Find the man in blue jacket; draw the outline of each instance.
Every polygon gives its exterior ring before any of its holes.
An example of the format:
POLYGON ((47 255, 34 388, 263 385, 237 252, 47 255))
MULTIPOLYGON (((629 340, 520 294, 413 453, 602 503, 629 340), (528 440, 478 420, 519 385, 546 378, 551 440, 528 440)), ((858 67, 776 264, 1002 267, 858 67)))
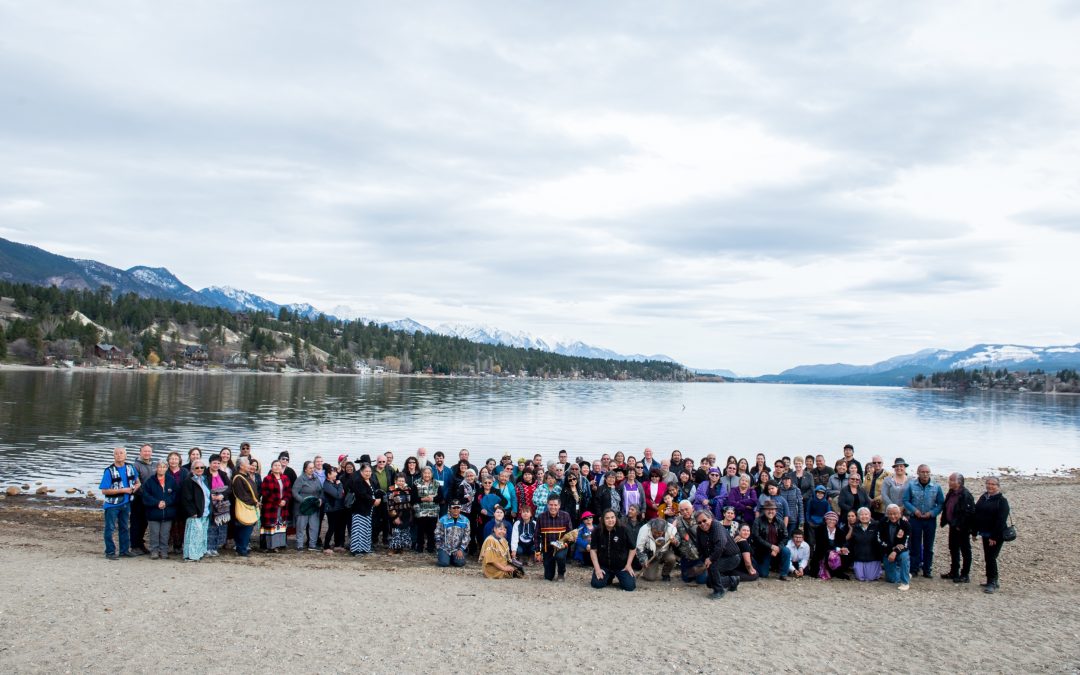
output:
POLYGON ((105 524, 104 531, 105 555, 108 560, 117 560, 121 557, 136 557, 130 549, 130 525, 132 496, 140 487, 137 470, 126 461, 126 449, 119 447, 113 450, 114 462, 105 469, 99 487, 105 498, 103 508, 105 524), (119 553, 113 539, 114 532, 118 532, 119 553))
POLYGON ((913 577, 917 575, 921 566, 923 577, 932 578, 933 549, 936 531, 936 519, 940 514, 944 505, 944 494, 940 486, 931 480, 931 469, 924 464, 918 467, 916 481, 910 481, 904 493, 904 505, 910 516, 911 533, 909 546, 910 552, 910 572, 913 577))

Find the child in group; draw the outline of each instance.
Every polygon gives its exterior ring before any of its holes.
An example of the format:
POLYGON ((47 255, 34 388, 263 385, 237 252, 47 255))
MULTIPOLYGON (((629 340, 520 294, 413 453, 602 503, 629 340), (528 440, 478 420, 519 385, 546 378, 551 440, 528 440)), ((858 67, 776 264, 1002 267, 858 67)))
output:
POLYGON ((581 517, 581 523, 578 529, 574 543, 573 555, 573 559, 586 566, 591 566, 591 560, 588 553, 593 532, 593 514, 586 510, 581 517))
POLYGON ((396 554, 401 554, 403 550, 412 548, 411 526, 413 513, 411 506, 411 491, 407 485, 405 473, 397 474, 394 485, 389 491, 387 499, 388 513, 391 529, 388 545, 391 553, 396 554))
POLYGON ((493 506, 493 518, 484 525, 483 535, 482 539, 485 539, 492 534, 496 523, 502 523, 506 524, 508 531, 512 526, 505 520, 506 510, 501 504, 493 506))
POLYGON ((658 517, 663 519, 672 524, 678 516, 678 491, 679 489, 677 484, 670 484, 657 509, 658 517))
POLYGON ((806 518, 810 527, 815 529, 823 523, 825 514, 831 510, 830 505, 826 497, 827 491, 826 487, 822 485, 817 485, 814 489, 814 495, 808 500, 806 508, 806 518))
POLYGON ((524 565, 529 564, 529 559, 534 557, 539 560, 540 551, 536 544, 537 525, 533 515, 532 507, 527 503, 523 503, 520 507, 518 520, 513 524, 510 547, 512 558, 524 565))

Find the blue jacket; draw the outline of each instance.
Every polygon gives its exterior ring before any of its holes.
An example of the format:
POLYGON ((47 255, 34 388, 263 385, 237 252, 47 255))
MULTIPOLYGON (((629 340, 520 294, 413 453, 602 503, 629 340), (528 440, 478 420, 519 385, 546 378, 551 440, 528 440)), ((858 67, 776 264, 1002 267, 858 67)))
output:
POLYGON ((904 505, 911 517, 914 517, 915 511, 918 510, 934 518, 939 517, 944 505, 944 494, 940 486, 931 480, 925 487, 917 480, 909 480, 904 493, 904 505))
POLYGON ((175 519, 176 513, 176 504, 179 494, 179 490, 172 476, 166 471, 164 487, 158 482, 156 474, 150 477, 141 487, 142 499, 144 506, 147 521, 171 521, 175 519), (159 503, 164 501, 166 505, 164 509, 158 508, 159 503))
POLYGON ((444 464, 441 470, 437 468, 432 463, 431 467, 433 475, 433 479, 441 482, 440 502, 445 502, 450 498, 453 479, 453 471, 449 465, 444 464))

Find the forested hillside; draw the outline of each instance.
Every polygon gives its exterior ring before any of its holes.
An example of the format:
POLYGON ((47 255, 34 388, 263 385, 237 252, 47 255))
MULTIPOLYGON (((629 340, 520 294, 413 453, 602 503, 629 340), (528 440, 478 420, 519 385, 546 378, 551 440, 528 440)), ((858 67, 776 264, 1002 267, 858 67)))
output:
POLYGON ((93 290, 71 290, 0 281, 0 358, 40 365, 56 358, 76 361, 113 360, 129 364, 169 364, 177 367, 210 366, 274 369, 285 367, 350 372, 369 366, 402 373, 519 375, 623 379, 682 380, 693 378, 681 365, 662 361, 631 362, 564 356, 543 351, 476 343, 443 335, 394 331, 384 326, 300 316, 283 307, 276 316, 261 312, 242 313, 177 301, 143 298, 131 293, 114 297, 109 286, 93 290))

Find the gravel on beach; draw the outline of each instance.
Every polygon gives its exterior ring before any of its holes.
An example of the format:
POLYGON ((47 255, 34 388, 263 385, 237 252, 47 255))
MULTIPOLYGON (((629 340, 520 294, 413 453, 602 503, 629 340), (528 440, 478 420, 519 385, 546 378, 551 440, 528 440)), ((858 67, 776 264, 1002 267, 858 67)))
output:
MULTIPOLYGON (((705 588, 675 582, 639 582, 637 593, 590 589, 587 569, 572 566, 564 583, 546 583, 538 566, 530 566, 525 580, 485 581, 473 559, 465 570, 437 569, 430 557, 413 554, 391 556, 382 551, 364 559, 318 553, 256 554, 244 560, 227 551, 218 558, 195 563, 138 558, 107 562, 102 555, 100 512, 66 506, 77 502, 17 496, 0 499, 0 662, 13 672, 113 672, 119 659, 138 672, 256 672, 279 666, 293 672, 487 672, 510 669, 611 672, 714 672, 735 669, 751 672, 955 671, 1076 671, 1080 666, 1080 565, 1080 545, 1068 505, 1080 501, 1080 480, 1073 478, 1003 479, 1019 536, 1000 556, 1002 589, 995 595, 981 593, 982 554, 976 542, 971 585, 958 585, 935 577, 949 565, 945 534, 938 531, 934 579, 915 578, 906 593, 887 583, 768 579, 745 585, 714 602, 705 588)), ((968 481, 977 497, 982 484, 968 481)))

